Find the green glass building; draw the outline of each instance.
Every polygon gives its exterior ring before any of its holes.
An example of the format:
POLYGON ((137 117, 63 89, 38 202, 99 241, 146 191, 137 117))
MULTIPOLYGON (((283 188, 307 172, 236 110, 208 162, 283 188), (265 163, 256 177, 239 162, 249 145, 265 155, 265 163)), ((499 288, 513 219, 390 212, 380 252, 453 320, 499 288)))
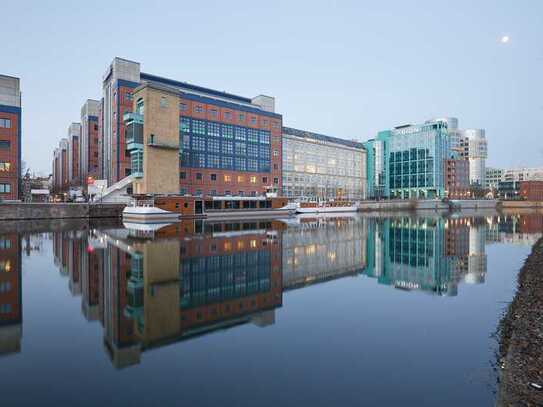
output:
POLYGON ((394 199, 428 199, 445 197, 444 167, 443 163, 445 159, 454 157, 449 145, 447 123, 442 121, 432 121, 419 125, 412 125, 400 126, 393 129, 379 132, 376 138, 368 141, 364 145, 367 151, 367 196, 371 199, 389 198, 394 199))

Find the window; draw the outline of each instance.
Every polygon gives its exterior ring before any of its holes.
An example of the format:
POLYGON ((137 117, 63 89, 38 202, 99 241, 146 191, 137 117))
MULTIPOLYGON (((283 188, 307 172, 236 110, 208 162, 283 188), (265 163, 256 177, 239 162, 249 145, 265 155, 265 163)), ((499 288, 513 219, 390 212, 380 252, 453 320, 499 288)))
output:
POLYGON ((220 141, 216 139, 209 138, 207 141, 207 151, 210 152, 215 153, 219 153, 220 151, 220 141))
POLYGON ((194 166, 196 167, 205 168, 206 165, 205 164, 206 160, 204 159, 206 158, 205 154, 195 154, 194 157, 194 166))
POLYGON ((263 119, 262 124, 262 126, 267 127, 268 125, 268 121, 267 119, 263 119))
POLYGON ((210 190, 209 193, 210 194, 208 195, 215 196, 217 195, 217 191, 215 190, 210 190))
POLYGON ((217 109, 211 109, 210 114, 212 118, 217 118, 218 114, 218 113, 217 109))
POLYGON ((144 100, 141 98, 137 100, 136 105, 136 113, 141 114, 139 115, 144 115, 144 100))
POLYGON ((220 124, 218 123, 209 122, 208 125, 208 135, 213 136, 219 137, 220 135, 220 124))
POLYGON ((259 163, 259 171, 262 172, 269 172, 270 170, 270 161, 266 160, 260 160, 259 163))
POLYGON ((272 124, 272 128, 277 129, 280 127, 279 122, 275 121, 273 121, 272 124))
POLYGON ((188 109, 188 105, 184 102, 180 102, 179 105, 179 110, 182 112, 186 112, 188 109))
POLYGON ((221 168, 226 169, 232 169, 233 167, 233 157, 225 156, 223 156, 222 159, 222 163, 221 168))
POLYGON ((258 133, 260 133, 260 143, 265 144, 270 144, 270 134, 268 131, 264 131, 262 130, 258 133))
POLYGON ((257 123, 257 117, 255 116, 251 116, 251 124, 256 125, 257 123))
POLYGON ((255 184, 256 184, 257 181, 256 176, 251 176, 250 179, 250 183, 255 184))
POLYGON ((263 184, 267 184, 268 180, 268 178, 266 177, 262 177, 262 182, 263 184))
POLYGON ((231 182, 231 176, 229 175, 224 175, 224 182, 231 182))
POLYGON ((244 122, 245 120, 245 114, 241 113, 239 113, 238 117, 238 121, 240 122, 244 122))
POLYGON ((273 156, 276 157, 279 155, 278 150, 274 149, 273 152, 273 156))
POLYGON ((214 155, 208 154, 207 159, 207 167, 210 168, 220 168, 220 158, 218 155, 214 155))
POLYGON ((11 184, 4 183, 0 183, 0 193, 10 193, 11 191, 11 184))
POLYGON ((235 154, 237 155, 241 155, 245 156, 246 154, 246 143, 238 142, 236 142, 235 145, 235 154))
POLYGON ((224 117, 226 120, 230 120, 232 117, 232 113, 229 111, 225 111, 224 113, 224 117))
POLYGON ((260 146, 260 158, 270 159, 270 150, 268 146, 260 146))
POLYGON ((274 177, 274 184, 276 184, 276 186, 279 182, 278 183, 278 178, 276 177, 274 177))
POLYGON ((222 144, 222 153, 225 154, 233 154, 233 142, 231 141, 223 141, 222 144))
POLYGON ((210 177, 211 181, 216 181, 217 179, 217 175, 215 174, 210 174, 210 177))
POLYGON ((251 157, 258 157, 258 153, 259 149, 258 150, 258 145, 250 144, 248 144, 247 147, 247 155, 251 157))
POLYGON ((181 172, 180 175, 180 179, 186 179, 186 172, 181 172))
POLYGON ((182 148, 185 149, 190 149, 191 138, 190 135, 183 135, 182 140, 182 148))
POLYGON ((223 124, 222 127, 222 135, 224 138, 231 139, 233 138, 234 130, 233 126, 231 125, 227 125, 223 124))
POLYGON ((192 123, 192 129, 193 133, 204 135, 206 134, 206 122, 201 120, 193 120, 192 123))
POLYGON ((237 178, 237 182, 239 183, 243 183, 244 181, 244 176, 240 175, 238 175, 237 178))
POLYGON ((181 131, 181 132, 186 133, 190 132, 190 129, 191 119, 187 117, 181 117, 180 123, 181 131))
POLYGON ((235 169, 241 171, 246 171, 246 160, 245 158, 237 157, 235 159, 235 169))
MULTIPOLYGON (((186 188, 180 188, 180 195, 186 195, 187 193, 187 192, 186 188)), ((184 204, 187 205, 187 203, 184 204)))
POLYGON ((160 99, 160 108, 167 108, 169 106, 168 99, 164 96, 163 95, 160 99))
POLYGON ((200 136, 193 136, 192 139, 192 149, 198 151, 205 151, 206 147, 206 141, 204 137, 200 136))
POLYGON ((196 179, 198 180, 202 180, 202 173, 196 173, 196 179))
POLYGON ((6 140, 0 140, 0 149, 9 149, 10 147, 10 141, 6 140))
POLYGON ((11 165, 11 163, 7 162, 0 162, 0 172, 6 172, 10 171, 11 165))
POLYGON ((7 239, 0 239, 0 249, 10 249, 11 247, 11 240, 7 239))
POLYGON ((248 159, 247 162, 247 170, 250 171, 254 171, 254 172, 258 171, 258 161, 255 159, 248 159))
POLYGON ((4 119, 0 118, 0 128, 11 128, 11 119, 4 119))
POLYGON ((245 141, 247 137, 246 132, 247 129, 243 127, 240 127, 236 126, 235 129, 235 138, 236 140, 245 141))
POLYGON ((197 105, 194 106, 194 112, 199 113, 203 113, 204 109, 202 105, 197 104, 197 105))
POLYGON ((254 129, 248 129, 247 132, 248 138, 246 139, 250 142, 258 143, 259 139, 259 134, 258 130, 254 129))

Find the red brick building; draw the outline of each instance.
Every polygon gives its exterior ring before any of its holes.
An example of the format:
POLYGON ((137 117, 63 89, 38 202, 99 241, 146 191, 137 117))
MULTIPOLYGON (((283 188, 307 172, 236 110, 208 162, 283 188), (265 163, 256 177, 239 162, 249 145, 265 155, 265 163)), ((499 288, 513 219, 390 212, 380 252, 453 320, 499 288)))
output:
POLYGON ((19 198, 21 162, 21 110, 20 79, 13 77, 0 75, 0 200, 15 200, 19 198))
POLYGON ((124 114, 133 110, 134 103, 132 93, 135 88, 146 81, 167 87, 179 93, 180 134, 180 193, 195 195, 259 195, 269 188, 282 190, 282 115, 275 113, 275 98, 262 95, 249 98, 141 72, 139 63, 115 57, 104 77, 103 86, 104 96, 102 104, 104 178, 108 179, 110 185, 137 171, 137 166, 132 164, 133 159, 137 162, 137 151, 127 149, 124 114))
POLYGON ((452 159, 446 159, 444 162, 444 180, 446 196, 452 199, 465 199, 469 197, 469 161, 462 159, 458 160, 452 159))
POLYGON ((520 181, 520 195, 524 200, 531 201, 543 201, 543 181, 520 181))

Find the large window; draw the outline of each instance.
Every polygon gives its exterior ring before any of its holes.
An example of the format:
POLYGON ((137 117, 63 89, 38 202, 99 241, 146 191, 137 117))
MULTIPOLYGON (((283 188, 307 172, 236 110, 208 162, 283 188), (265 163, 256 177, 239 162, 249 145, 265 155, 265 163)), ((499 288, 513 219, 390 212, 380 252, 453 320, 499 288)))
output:
POLYGON ((193 120, 192 123, 192 129, 193 133, 198 134, 205 135, 206 133, 206 122, 201 120, 193 120))
POLYGON ((11 163, 7 162, 0 162, 0 172, 6 172, 10 171, 11 167, 11 163))
POLYGON ((4 119, 0 118, 0 128, 11 128, 11 119, 4 119))
POLYGON ((243 127, 236 126, 235 129, 235 139, 238 140, 242 141, 246 141, 247 137, 247 129, 243 127))
POLYGON ((209 122, 208 125, 208 135, 213 136, 219 137, 220 135, 220 124, 218 123, 209 122))
POLYGON ((10 147, 10 141, 6 140, 0 140, 0 149, 9 149, 10 147))
POLYGON ((231 141, 223 141, 222 144, 222 153, 225 154, 233 154, 233 142, 231 141))
POLYGON ((209 138, 207 141, 207 151, 213 153, 219 153, 220 151, 220 141, 217 139, 209 138))
POLYGON ((225 138, 229 139, 233 139, 234 135, 234 129, 232 125, 222 124, 222 136, 225 138))
POLYGON ((5 183, 0 183, 0 193, 10 193, 11 191, 11 184, 5 183))
POLYGON ((269 171, 270 165, 270 132, 244 127, 185 117, 180 117, 180 141, 182 166, 186 166, 225 169, 235 169, 239 171, 269 171), (223 154, 230 157, 223 158, 223 154))
POLYGON ((240 142, 235 142, 235 154, 237 155, 241 155, 245 156, 246 154, 246 143, 240 142))
POLYGON ((187 117, 182 117, 180 122, 181 132, 185 133, 189 133, 190 131, 190 129, 191 119, 187 117))

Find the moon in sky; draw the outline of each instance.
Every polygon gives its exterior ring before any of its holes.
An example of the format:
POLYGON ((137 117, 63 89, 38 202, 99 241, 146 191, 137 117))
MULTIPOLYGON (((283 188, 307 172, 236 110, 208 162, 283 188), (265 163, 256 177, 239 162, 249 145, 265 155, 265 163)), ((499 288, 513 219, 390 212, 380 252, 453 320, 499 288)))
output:
POLYGON ((506 36, 502 36, 501 39, 501 43, 505 44, 509 42, 510 38, 509 36, 505 35, 506 36))

